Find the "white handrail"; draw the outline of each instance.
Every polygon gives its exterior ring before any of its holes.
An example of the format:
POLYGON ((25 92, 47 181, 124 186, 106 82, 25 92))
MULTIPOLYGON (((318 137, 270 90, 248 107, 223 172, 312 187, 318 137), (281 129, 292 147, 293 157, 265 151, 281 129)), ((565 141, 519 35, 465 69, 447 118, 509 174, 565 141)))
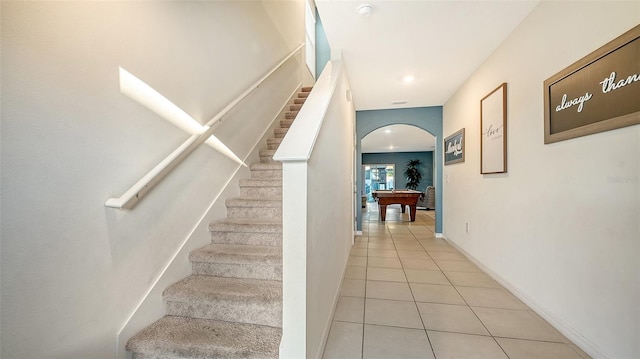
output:
POLYGON ((277 70, 303 48, 305 44, 303 43, 297 47, 287 56, 239 96, 225 107, 204 126, 206 130, 200 134, 193 135, 177 148, 137 182, 128 190, 118 198, 110 198, 106 201, 105 206, 113 208, 123 209, 130 209, 156 184, 185 158, 212 135, 215 128, 232 109, 258 87, 277 70))
POLYGON ((225 115, 243 99, 247 96, 267 79, 272 74, 292 57, 301 49, 306 45, 302 43, 295 49, 285 58, 270 71, 255 83, 248 89, 242 94, 228 105, 208 122, 206 125, 211 127, 217 122, 222 121, 222 117, 225 115))

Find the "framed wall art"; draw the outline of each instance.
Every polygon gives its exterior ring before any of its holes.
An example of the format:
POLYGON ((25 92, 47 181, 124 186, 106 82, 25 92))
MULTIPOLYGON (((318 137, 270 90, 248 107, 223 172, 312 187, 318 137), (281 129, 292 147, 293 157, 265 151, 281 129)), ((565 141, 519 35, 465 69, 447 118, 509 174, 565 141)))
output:
POLYGON ((633 125, 640 124, 640 24, 544 81, 544 143, 547 144, 633 125))
POLYGON ((481 165, 481 174, 503 173, 507 172, 507 140, 506 136, 507 122, 507 84, 503 83, 483 98, 480 102, 481 151, 480 161, 481 165))
POLYGON ((464 150, 465 149, 464 140, 465 129, 464 128, 444 139, 444 165, 448 165, 456 163, 464 162, 465 157, 464 150))

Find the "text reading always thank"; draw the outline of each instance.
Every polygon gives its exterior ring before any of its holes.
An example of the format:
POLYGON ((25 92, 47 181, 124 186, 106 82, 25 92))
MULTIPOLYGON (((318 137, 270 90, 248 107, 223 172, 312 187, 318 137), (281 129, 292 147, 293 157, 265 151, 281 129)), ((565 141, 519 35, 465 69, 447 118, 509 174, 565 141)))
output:
MULTIPOLYGON (((616 72, 611 72, 610 76, 599 82, 602 86, 602 93, 605 94, 631 84, 640 80, 640 74, 635 74, 622 79, 616 82, 616 72)), ((585 102, 589 101, 594 96, 587 91, 584 95, 571 99, 567 100, 567 94, 563 94, 560 104, 556 108, 556 112, 558 112, 577 105, 577 112, 582 112, 585 102)))

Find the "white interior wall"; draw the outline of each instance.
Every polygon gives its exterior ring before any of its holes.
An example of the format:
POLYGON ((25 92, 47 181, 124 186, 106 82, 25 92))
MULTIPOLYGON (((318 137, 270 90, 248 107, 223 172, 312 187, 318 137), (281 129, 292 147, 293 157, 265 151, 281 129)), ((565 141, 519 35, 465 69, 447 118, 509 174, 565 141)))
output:
MULTIPOLYGON (((105 199, 121 194, 189 136, 119 92, 118 71, 119 65, 139 77, 203 124, 285 56, 304 39, 303 2, 204 2, 2 2, 2 174, 1 353, 2 358, 114 358, 116 334, 184 241, 207 243, 208 233, 198 230, 198 220, 225 217, 221 204, 233 191, 224 192, 211 212, 205 213, 238 167, 235 163, 206 146, 201 146, 132 209, 127 212, 104 207, 105 199)), ((263 96, 252 97, 250 117, 243 110, 231 113, 214 133, 241 158, 247 156, 292 90, 290 85, 266 88, 263 96)))
MULTIPOLYGON (((342 280, 353 241, 353 169, 355 165, 353 153, 354 143, 355 110, 352 102, 347 100, 345 91, 350 90, 346 71, 342 71, 330 103, 308 165, 307 257, 307 358, 321 358, 330 327, 342 280)), ((341 65, 334 63, 334 68, 341 65)))
POLYGON ((465 162, 444 167, 444 235, 479 262, 571 339, 596 358, 640 358, 640 180, 640 126, 633 126, 547 145, 543 145, 543 81, 552 75, 640 23, 640 3, 632 1, 573 2, 543 1, 534 10, 444 106, 444 135, 466 128, 465 162), (508 174, 480 175, 479 138, 479 105, 482 98, 503 82, 508 82, 508 174), (469 233, 464 232, 467 221, 470 227, 469 233))

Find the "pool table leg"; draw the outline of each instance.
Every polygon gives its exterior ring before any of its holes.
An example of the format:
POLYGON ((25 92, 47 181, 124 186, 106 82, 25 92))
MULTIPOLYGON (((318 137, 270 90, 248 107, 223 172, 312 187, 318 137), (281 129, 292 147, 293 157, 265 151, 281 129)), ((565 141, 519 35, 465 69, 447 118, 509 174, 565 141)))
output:
POLYGON ((416 205, 410 205, 410 220, 411 222, 415 222, 416 212, 416 205))
POLYGON ((386 209, 387 205, 385 205, 379 204, 379 209, 381 221, 385 221, 386 215, 386 209))

